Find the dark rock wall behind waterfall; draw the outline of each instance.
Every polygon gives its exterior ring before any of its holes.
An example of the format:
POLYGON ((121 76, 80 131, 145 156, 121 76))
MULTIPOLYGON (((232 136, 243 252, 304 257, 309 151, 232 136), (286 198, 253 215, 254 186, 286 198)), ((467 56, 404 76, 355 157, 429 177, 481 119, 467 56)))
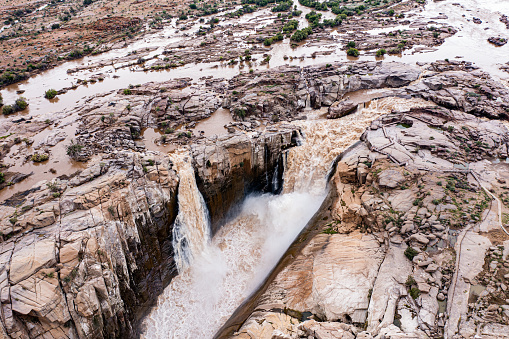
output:
MULTIPOLYGON (((287 128, 278 132, 261 134, 255 138, 251 138, 244 134, 238 134, 222 137, 215 140, 208 140, 201 144, 196 144, 192 146, 193 162, 195 167, 198 186, 204 197, 211 217, 212 233, 216 232, 231 208, 240 202, 250 191, 273 191, 272 180, 277 164, 282 168, 282 152, 286 149, 296 145, 297 129, 287 128)), ((278 169, 279 180, 284 172, 278 169)))

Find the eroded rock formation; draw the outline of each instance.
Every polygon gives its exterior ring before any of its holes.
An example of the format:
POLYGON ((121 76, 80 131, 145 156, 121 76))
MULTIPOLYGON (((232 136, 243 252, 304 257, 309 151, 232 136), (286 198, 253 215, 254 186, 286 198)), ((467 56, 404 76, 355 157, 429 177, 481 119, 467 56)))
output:
POLYGON ((250 308, 250 316, 243 322, 234 316, 218 336, 225 336, 235 323, 242 325, 233 336, 237 338, 300 338, 310 336, 317 338, 353 338, 454 337, 471 338, 476 333, 491 338, 506 338, 508 331, 509 313, 506 307, 509 291, 503 277, 509 271, 506 250, 509 245, 509 235, 498 215, 508 208, 498 201, 507 195, 508 165, 487 160, 507 157, 508 129, 500 122, 480 120, 472 115, 435 107, 385 115, 374 121, 362 136, 362 142, 342 154, 331 183, 336 199, 320 214, 327 220, 315 223, 314 234, 298 241, 307 243, 299 253, 284 259, 286 265, 255 299, 248 302, 236 314, 245 313, 250 308))

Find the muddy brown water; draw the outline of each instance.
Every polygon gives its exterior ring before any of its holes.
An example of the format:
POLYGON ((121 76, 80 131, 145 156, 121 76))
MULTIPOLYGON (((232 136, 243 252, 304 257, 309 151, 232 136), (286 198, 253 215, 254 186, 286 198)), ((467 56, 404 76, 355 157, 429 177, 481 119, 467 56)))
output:
MULTIPOLYGON (((193 38, 193 34, 204 24, 197 21, 185 30, 180 30, 174 19, 161 31, 146 36, 127 46, 98 55, 67 62, 53 69, 41 73, 25 81, 9 86, 1 91, 6 105, 19 97, 18 91, 25 91, 21 95, 27 98, 30 106, 16 116, 32 117, 60 111, 74 107, 87 97, 124 88, 132 84, 139 84, 152 81, 166 81, 172 78, 190 77, 195 81, 204 76, 230 78, 251 68, 262 69, 286 65, 295 65, 304 66, 330 62, 352 60, 372 60, 401 61, 411 63, 457 57, 474 62, 498 78, 507 78, 509 74, 500 71, 498 67, 501 63, 509 61, 509 46, 495 47, 486 41, 489 36, 502 36, 509 35, 509 30, 498 20, 502 12, 509 13, 509 1, 495 0, 488 3, 478 0, 468 0, 459 5, 452 0, 437 2, 429 2, 423 11, 419 10, 412 13, 414 20, 423 22, 448 23, 460 31, 454 36, 447 39, 443 45, 426 53, 415 53, 416 48, 404 52, 400 55, 376 58, 368 53, 362 53, 359 58, 347 57, 341 43, 325 42, 319 46, 305 42, 295 48, 291 48, 289 39, 274 44, 270 52, 271 59, 268 64, 262 65, 257 62, 250 64, 244 62, 234 65, 229 65, 223 62, 190 64, 174 69, 144 72, 137 66, 118 68, 122 63, 112 65, 107 63, 121 58, 135 51, 150 49, 149 57, 160 54, 168 44, 193 38), (100 73, 103 80, 78 86, 51 100, 44 99, 44 91, 50 88, 59 89, 76 85, 80 79, 87 79, 100 73), (69 74, 66 70, 102 62, 109 65, 100 68, 88 69, 69 74), (484 22, 480 25, 474 24, 471 19, 475 16, 484 22), (447 19, 437 19, 442 13, 447 13, 447 19), (310 56, 316 52, 315 58, 310 56)), ((47 163, 37 164, 26 163, 12 167, 11 171, 19 170, 23 173, 36 173, 28 179, 0 193, 2 198, 17 190, 28 188, 39 180, 52 178, 49 168, 57 165, 63 174, 70 174, 77 168, 83 168, 84 164, 75 164, 66 157, 64 144, 70 140, 66 140, 51 148, 51 158, 47 163)), ((206 137, 227 132, 223 126, 232 120, 226 111, 219 111, 198 124, 193 130, 197 136, 201 130, 206 137)), ((220 22, 219 26, 230 27, 238 23, 254 25, 254 31, 273 21, 276 15, 267 8, 244 16, 238 19, 228 19, 220 22)), ((172 150, 166 146, 160 146, 153 142, 159 135, 158 131, 149 129, 144 133, 147 150, 166 152, 172 150)), ((361 91, 348 94, 353 101, 361 103, 382 95, 376 91, 361 91)), ((300 28, 308 26, 304 15, 312 10, 297 3, 298 9, 304 11, 299 19, 300 28)), ((368 33, 375 35, 397 29, 405 30, 406 26, 371 29, 368 33)), ((336 39, 349 39, 344 35, 333 29, 331 35, 336 39)), ((37 138, 44 138, 52 129, 45 129, 37 138)), ((325 12, 324 18, 333 18, 332 12, 325 12)), ((263 55, 254 55, 259 60, 263 60, 263 55)), ((0 124, 4 117, 0 115, 0 124)))
POLYGON ((87 163, 74 161, 66 155, 66 147, 75 136, 76 124, 68 124, 62 129, 55 129, 51 126, 46 128, 44 131, 30 138, 34 142, 31 144, 21 143, 13 146, 8 154, 4 158, 4 163, 11 166, 8 170, 10 172, 18 172, 26 174, 32 173, 29 177, 18 183, 0 190, 0 201, 7 199, 17 192, 21 192, 29 189, 39 182, 45 180, 50 180, 61 175, 69 175, 87 168, 87 163), (52 147, 37 147, 40 142, 56 130, 66 132, 66 138, 52 147), (29 155, 36 153, 46 153, 50 155, 49 159, 43 162, 37 163, 25 158, 18 154, 21 148, 26 148, 29 155))
MULTIPOLYGON (((192 34, 203 24, 198 22, 185 31, 179 31, 173 20, 164 30, 147 36, 128 46, 99 55, 68 62, 24 81, 10 86, 1 91, 5 103, 13 102, 18 96, 17 91, 24 90, 23 94, 28 100, 31 106, 23 114, 37 115, 48 112, 61 110, 75 105, 78 99, 112 90, 124 89, 130 84, 139 84, 151 81, 164 81, 171 78, 190 77, 196 81, 203 76, 230 78, 241 72, 247 72, 250 68, 263 69, 287 64, 304 66, 323 63, 356 59, 363 60, 374 60, 378 59, 371 53, 362 53, 359 58, 348 58, 341 43, 325 43, 321 46, 310 46, 305 43, 296 48, 291 48, 289 39, 273 45, 269 53, 272 57, 267 65, 240 63, 236 65, 228 65, 224 63, 207 63, 186 65, 175 69, 144 72, 137 67, 116 69, 111 64, 98 69, 80 71, 72 74, 67 73, 68 69, 122 57, 131 52, 156 47, 148 56, 159 55, 167 44, 193 38, 192 34), (94 84, 82 85, 59 96, 57 100, 49 101, 43 97, 44 91, 50 88, 59 89, 72 86, 80 79, 86 79, 101 72, 105 79, 94 84), (331 55, 321 55, 311 58, 313 52, 331 51, 331 55)), ((442 22, 455 26, 459 31, 456 35, 446 40, 444 44, 426 53, 415 53, 415 48, 398 55, 379 58, 387 61, 418 62, 429 62, 441 59, 460 57, 465 60, 472 61, 499 78, 508 78, 509 74, 499 71, 498 66, 509 61, 509 45, 497 47, 487 42, 489 36, 509 36, 509 30, 498 20, 502 12, 509 13, 509 2, 502 0, 486 1, 468 0, 459 5, 452 0, 438 2, 428 2, 424 11, 416 11, 412 20, 442 22), (473 16, 478 17, 484 22, 480 25, 474 24, 472 20, 473 16), (440 13, 447 13, 447 19, 436 19, 440 13)), ((270 14, 273 20, 276 15, 265 9, 260 11, 246 15, 239 19, 229 19, 219 23, 224 26, 233 25, 236 20, 244 23, 262 21, 270 14)), ((301 28, 308 24, 304 17, 311 9, 297 5, 303 13, 299 19, 301 28)), ((394 28, 402 29, 406 27, 398 26, 368 31, 372 34, 378 34, 394 28)), ((333 35, 343 39, 349 39, 333 30, 333 35)), ((331 12, 326 12, 323 17, 332 18, 331 12)), ((256 55, 258 61, 264 58, 260 55, 256 55)))
MULTIPOLYGON (((256 62, 250 65, 244 62, 236 65, 228 65, 224 62, 189 64, 175 69, 145 72, 136 66, 116 68, 122 64, 107 64, 112 60, 119 59, 134 51, 150 50, 149 57, 160 54, 168 44, 193 38, 193 34, 203 23, 196 22, 189 25, 187 30, 180 30, 174 18, 163 30, 146 36, 127 46, 98 55, 67 62, 53 69, 41 73, 25 81, 9 86, 1 91, 5 103, 9 104, 19 97, 18 91, 25 91, 21 95, 27 98, 30 106, 16 116, 32 117, 72 108, 85 98, 110 91, 125 88, 130 84, 139 84, 151 81, 165 81, 171 78, 190 77, 195 81, 204 76, 230 78, 251 68, 260 69, 275 67, 282 65, 297 65, 304 66, 323 63, 356 59, 363 60, 372 60, 401 61, 410 63, 460 57, 465 60, 473 61, 496 77, 507 78, 509 74, 499 71, 498 66, 502 63, 509 61, 509 46, 495 47, 487 42, 488 36, 509 36, 509 31, 499 20, 502 13, 509 13, 509 1, 495 0, 488 2, 477 0, 466 0, 461 5, 452 0, 438 2, 429 2, 422 11, 420 9, 410 14, 414 20, 423 22, 448 23, 460 31, 454 36, 447 39, 443 45, 426 53, 415 53, 416 47, 399 55, 376 58, 368 53, 362 53, 359 58, 347 58, 341 43, 324 42, 321 46, 304 42, 296 48, 291 48, 289 39, 274 44, 269 54, 273 57, 268 64, 262 65, 256 62), (100 73, 103 80, 78 86, 51 100, 44 99, 44 91, 50 88, 59 89, 76 85, 80 79, 87 79, 100 73), (87 69, 70 74, 67 70, 101 62, 109 65, 99 68, 87 69), (480 25, 474 24, 471 19, 475 16, 484 22, 480 25), (310 57, 315 52, 317 57, 310 57), (447 19, 441 15, 447 14, 447 19)), ((13 186, 0 193, 3 198, 10 192, 28 188, 38 180, 53 177, 47 171, 53 166, 57 165, 63 174, 70 174, 77 168, 84 168, 84 164, 75 164, 66 157, 64 147, 67 139, 51 148, 51 158, 47 163, 35 164, 28 162, 11 167, 10 171, 19 171, 23 173, 36 173, 22 183, 13 186)), ((206 137, 227 132, 223 126, 232 120, 227 111, 218 111, 209 118, 197 124, 193 131, 197 134, 203 130, 206 137)), ((236 19, 228 19, 220 22, 219 26, 230 27, 238 23, 254 25, 254 31, 273 21, 276 15, 267 8, 236 19)), ((148 130, 145 134, 145 144, 149 150, 167 152, 169 147, 157 145, 154 141, 160 134, 154 130, 148 130)), ((382 94, 375 91, 349 93, 350 98, 356 102, 365 102, 382 94)), ((308 26, 304 15, 312 10, 297 3, 297 9, 304 11, 299 19, 300 28, 308 26)), ((406 30, 406 26, 371 29, 368 34, 381 34, 396 29, 406 30)), ((349 38, 332 29, 331 35, 336 39, 345 39, 349 38)), ((50 133, 51 129, 46 129, 34 138, 42 139, 50 133)), ((324 18, 335 17, 331 12, 325 12, 324 18)), ((264 59, 262 55, 255 55, 258 60, 264 59)), ((4 117, 0 115, 0 124, 4 117)), ((8 157, 5 162, 10 162, 8 157)))
POLYGON ((197 134, 203 132, 204 137, 211 137, 215 135, 219 135, 227 133, 227 130, 223 127, 229 123, 234 122, 229 109, 219 108, 210 117, 200 121, 193 130, 197 134))

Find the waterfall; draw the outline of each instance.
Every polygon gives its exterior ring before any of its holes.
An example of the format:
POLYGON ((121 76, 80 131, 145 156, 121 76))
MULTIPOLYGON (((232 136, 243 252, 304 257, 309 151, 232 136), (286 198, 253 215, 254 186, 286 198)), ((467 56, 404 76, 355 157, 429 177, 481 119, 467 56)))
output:
POLYGON ((279 178, 279 161, 278 161, 275 168, 272 179, 272 183, 271 192, 274 193, 278 193, 279 187, 280 187, 279 178))
MULTIPOLYGON (((179 192, 179 211, 183 213, 178 232, 186 242, 181 248, 189 248, 193 261, 182 269, 159 298, 157 306, 144 321, 143 325, 145 329, 142 337, 147 339, 190 338, 210 339, 235 310, 259 285, 319 208, 326 195, 327 174, 335 157, 357 140, 373 119, 394 109, 408 108, 423 105, 424 101, 393 98, 383 98, 351 115, 335 120, 310 120, 298 122, 303 132, 302 146, 291 149, 283 154, 282 164, 275 171, 284 171, 283 187, 282 195, 256 194, 246 198, 237 217, 221 227, 212 240, 208 241, 206 210, 195 183, 190 164, 182 159, 178 168, 181 181, 179 192), (188 199, 184 204, 181 200, 180 191, 188 199), (201 216, 195 217, 195 212, 201 216)), ((185 249, 180 257, 190 258, 185 249)))
POLYGON ((357 141, 371 122, 383 114, 387 114, 394 110, 405 110, 414 107, 427 107, 430 103, 420 99, 407 99, 391 97, 371 101, 370 105, 361 105, 355 112, 340 119, 324 120, 308 120, 296 122, 305 137, 305 141, 302 146, 293 148, 288 151, 287 163, 285 167, 285 178, 283 188, 283 193, 308 191, 318 194, 324 190, 330 165, 341 152, 357 141))
POLYGON ((172 159, 177 168, 179 179, 178 202, 178 214, 175 220, 173 230, 173 239, 172 243, 175 255, 175 261, 180 274, 189 265, 192 259, 204 250, 210 239, 210 221, 208 211, 204 199, 197 186, 193 167, 192 167, 190 155, 185 153, 176 154, 172 159))

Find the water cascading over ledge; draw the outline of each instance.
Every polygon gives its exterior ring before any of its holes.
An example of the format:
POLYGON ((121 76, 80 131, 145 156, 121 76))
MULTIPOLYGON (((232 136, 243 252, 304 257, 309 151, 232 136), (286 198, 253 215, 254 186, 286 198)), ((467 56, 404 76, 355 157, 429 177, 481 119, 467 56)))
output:
POLYGON ((179 175, 178 209, 178 213, 173 226, 172 235, 173 237, 172 242, 176 264, 179 272, 186 268, 192 260, 193 256, 202 251, 210 239, 210 223, 209 214, 202 195, 197 186, 194 172, 189 155, 185 152, 181 154, 175 154, 173 158, 175 164, 179 175))
MULTIPOLYGON (((245 298, 256 289, 305 225, 320 206, 324 196, 300 191, 276 195, 269 193, 251 192, 236 209, 237 213, 227 220, 223 219, 215 235, 198 250, 193 252, 189 265, 183 268, 159 298, 157 306, 145 320, 143 338, 159 339, 168 338, 212 338, 215 332, 245 298)), ((265 176, 267 188, 273 188, 281 185, 282 180, 270 180, 280 175, 273 174, 265 176)), ((278 157, 272 166, 280 173, 284 173, 282 158, 278 157)), ((197 250, 203 242, 198 238, 194 238, 195 244, 188 249, 197 250)), ((183 238, 193 238, 189 227, 184 227, 183 238)), ((200 224, 194 224, 196 233, 199 233, 200 224)), ((189 209, 200 209, 198 203, 189 209)))

